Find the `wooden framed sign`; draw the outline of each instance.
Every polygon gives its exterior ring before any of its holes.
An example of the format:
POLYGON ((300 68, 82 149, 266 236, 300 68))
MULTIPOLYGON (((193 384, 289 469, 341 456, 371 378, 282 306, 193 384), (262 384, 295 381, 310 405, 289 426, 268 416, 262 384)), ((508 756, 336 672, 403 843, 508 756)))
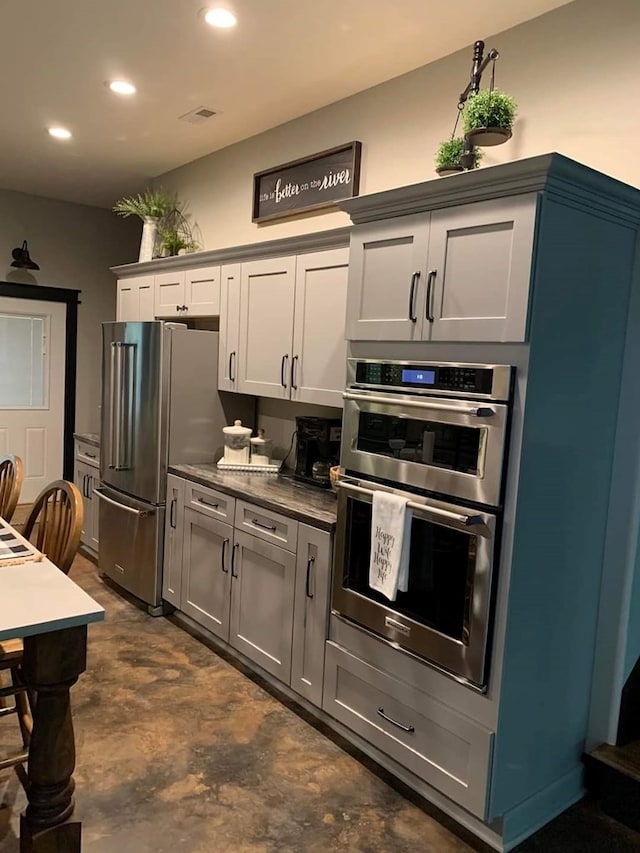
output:
POLYGON ((254 174, 252 221, 258 223, 285 217, 330 206, 337 201, 357 196, 359 191, 361 143, 354 141, 344 145, 328 150, 254 174))

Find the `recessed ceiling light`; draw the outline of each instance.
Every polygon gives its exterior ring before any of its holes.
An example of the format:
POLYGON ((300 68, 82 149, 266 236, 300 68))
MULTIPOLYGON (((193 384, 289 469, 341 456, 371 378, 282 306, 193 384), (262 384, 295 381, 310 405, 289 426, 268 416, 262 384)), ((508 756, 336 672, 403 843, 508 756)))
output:
POLYGON ((71 138, 72 135, 70 131, 62 127, 55 126, 48 128, 48 132, 53 138, 65 140, 71 138))
POLYGON ((116 80, 114 81, 110 81, 106 84, 112 92, 122 95, 132 95, 136 93, 136 87, 132 84, 126 81, 120 80, 116 80))
POLYGON ((236 17, 229 9, 221 7, 215 7, 207 10, 204 16, 205 21, 212 26, 220 28, 230 28, 236 25, 237 21, 236 17))

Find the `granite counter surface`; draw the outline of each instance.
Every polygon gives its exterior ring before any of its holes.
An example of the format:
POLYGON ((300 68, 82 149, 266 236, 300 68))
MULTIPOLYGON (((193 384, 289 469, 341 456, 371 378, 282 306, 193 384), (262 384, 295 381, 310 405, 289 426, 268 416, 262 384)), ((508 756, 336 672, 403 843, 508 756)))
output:
POLYGON ((337 503, 334 491, 317 488, 294 480, 288 477, 260 474, 219 471, 215 464, 187 465, 169 465, 169 473, 248 501, 264 508, 271 509, 289 517, 318 528, 332 532, 335 528, 337 503))
POLYGON ((74 439, 76 439, 98 448, 100 447, 100 436, 96 434, 87 433, 87 434, 78 433, 74 433, 74 439))

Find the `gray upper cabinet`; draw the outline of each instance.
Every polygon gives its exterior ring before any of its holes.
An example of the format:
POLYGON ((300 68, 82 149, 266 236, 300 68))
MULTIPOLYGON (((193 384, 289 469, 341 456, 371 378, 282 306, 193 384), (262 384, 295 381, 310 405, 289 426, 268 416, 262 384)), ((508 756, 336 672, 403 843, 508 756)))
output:
POLYGON ((496 341, 515 342, 526 340, 528 304, 536 219, 537 195, 530 194, 461 205, 356 226, 352 234, 347 322, 347 338, 354 340, 496 341))
POLYGON ((355 227, 351 236, 349 263, 349 286, 347 316, 347 338, 353 340, 389 340, 408 341, 421 339, 425 299, 425 281, 429 236, 429 212, 414 215, 404 216, 355 227))
POLYGON ((221 266, 200 267, 187 269, 185 273, 185 315, 196 317, 216 316, 220 314, 221 266))
POLYGON ((331 569, 331 534, 300 523, 298 534, 291 679, 291 687, 319 708, 322 702, 325 644, 329 611, 329 589, 331 569))
POLYGON ((140 276, 119 280, 117 286, 117 309, 116 318, 118 322, 137 321, 148 321, 154 319, 154 275, 140 276))
POLYGON ((231 645, 270 673, 286 683, 290 681, 296 561, 295 555, 277 546, 265 542, 249 534, 236 530, 234 551, 231 602, 231 631, 229 641, 231 645))
POLYGON ((181 601, 181 610, 217 636, 226 641, 229 637, 230 572, 233 541, 233 526, 186 507, 184 513, 184 532, 181 601))
POLYGON ((290 392, 291 352, 295 294, 295 277, 296 261, 294 257, 280 258, 254 261, 241 265, 241 291, 238 378, 237 389, 242 393, 289 400, 290 392))
POLYGON ((518 342, 526 340, 527 316, 536 214, 536 194, 485 201, 432 212, 428 259, 428 303, 425 309, 424 339, 440 341, 481 341, 518 342))
POLYGON ((173 475, 167 475, 167 509, 165 515, 165 527, 162 596, 165 600, 177 607, 181 605, 182 558, 184 515, 185 481, 173 475))
POLYGON ((228 391, 238 391, 238 374, 240 311, 241 285, 241 264, 229 264, 221 267, 219 360, 218 389, 228 391))
POLYGON ((165 318, 182 316, 185 303, 185 271, 173 271, 161 274, 155 276, 155 291, 154 312, 156 317, 165 318))
POLYGON ((346 383, 346 365, 347 351, 344 330, 344 320, 346 313, 349 255, 347 247, 340 249, 310 253, 298 256, 296 264, 295 295, 295 311, 293 333, 293 346, 290 376, 291 400, 338 407, 342 406, 342 392, 346 383))

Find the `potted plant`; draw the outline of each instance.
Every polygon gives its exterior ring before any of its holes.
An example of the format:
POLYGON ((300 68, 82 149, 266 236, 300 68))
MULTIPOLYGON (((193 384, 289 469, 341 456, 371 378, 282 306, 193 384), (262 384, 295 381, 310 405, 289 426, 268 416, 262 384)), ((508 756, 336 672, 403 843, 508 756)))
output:
POLYGON ((512 96, 498 90, 484 89, 469 97, 463 110, 463 122, 467 140, 471 145, 490 146, 500 144, 511 138, 513 122, 517 111, 517 106, 512 96))
POLYGON ((476 168, 478 165, 483 153, 474 148, 471 155, 472 161, 471 166, 463 165, 462 158, 466 145, 464 138, 452 138, 441 143, 436 155, 436 172, 441 176, 453 174, 463 171, 466 168, 476 168))
POLYGON ((176 256, 182 251, 189 252, 197 248, 197 244, 184 233, 175 227, 164 228, 166 229, 161 228, 159 232, 160 246, 163 256, 176 256))
POLYGON ((155 254, 158 225, 161 220, 179 207, 176 195, 168 192, 161 188, 155 189, 147 188, 143 193, 123 198, 116 202, 112 210, 125 218, 134 215, 139 217, 143 222, 143 228, 139 258, 140 262, 151 260, 155 254))

